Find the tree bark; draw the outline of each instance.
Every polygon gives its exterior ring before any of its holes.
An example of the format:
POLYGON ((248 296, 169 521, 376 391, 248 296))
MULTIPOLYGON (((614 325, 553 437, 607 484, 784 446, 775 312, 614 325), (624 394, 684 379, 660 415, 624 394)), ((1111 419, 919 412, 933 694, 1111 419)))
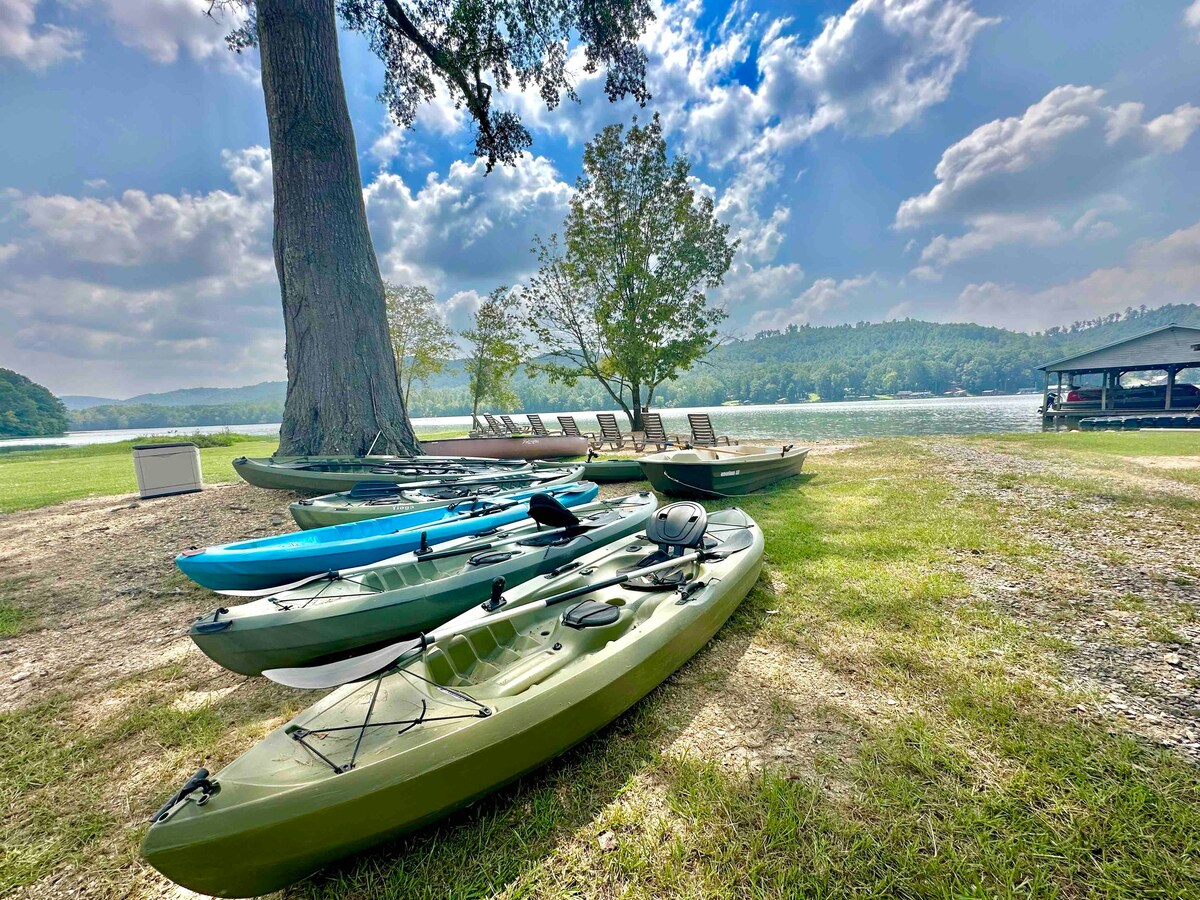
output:
POLYGON ((325 454, 364 454, 374 441, 376 453, 420 453, 399 389, 396 366, 388 337, 383 284, 369 234, 355 144, 340 71, 334 0, 258 0, 256 5, 262 79, 271 145, 274 194, 274 252, 284 311, 288 381, 279 452, 286 455, 325 454))

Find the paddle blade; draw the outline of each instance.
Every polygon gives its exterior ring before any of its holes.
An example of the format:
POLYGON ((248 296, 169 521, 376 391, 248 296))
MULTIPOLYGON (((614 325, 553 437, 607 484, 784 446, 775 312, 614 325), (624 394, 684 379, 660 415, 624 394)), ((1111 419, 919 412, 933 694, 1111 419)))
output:
POLYGON ((371 677, 393 666, 407 656, 423 649, 424 641, 420 638, 392 644, 366 654, 317 666, 268 669, 261 674, 279 684, 290 687, 309 690, 326 689, 371 677))
POLYGON ((253 598, 258 597, 272 596, 299 588, 322 579, 331 579, 336 577, 339 573, 331 571, 311 575, 296 581, 267 588, 259 589, 226 589, 214 590, 214 593, 226 596, 243 597, 253 598))
POLYGON ((720 544, 711 551, 705 553, 704 557, 708 559, 722 559, 750 548, 754 542, 753 534, 751 528, 743 528, 729 534, 720 544))

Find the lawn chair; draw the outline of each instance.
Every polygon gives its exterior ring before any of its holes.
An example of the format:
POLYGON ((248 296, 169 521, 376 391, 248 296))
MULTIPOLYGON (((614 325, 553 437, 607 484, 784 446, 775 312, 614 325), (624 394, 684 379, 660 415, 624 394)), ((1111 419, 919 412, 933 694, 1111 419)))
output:
POLYGON ((551 433, 545 426, 539 414, 527 414, 526 417, 529 423, 530 429, 534 436, 550 436, 558 432, 551 433))
POLYGON ((572 416, 564 415, 558 415, 557 418, 562 429, 562 435, 570 437, 585 437, 591 442, 597 441, 597 435, 593 433, 585 433, 581 432, 577 424, 572 416))
POLYGON ((500 418, 504 426, 509 434, 518 435, 528 433, 530 429, 526 426, 518 426, 509 415, 501 415, 500 418))
POLYGON ((627 443, 633 443, 636 449, 640 449, 632 437, 621 433, 614 414, 606 413, 601 413, 596 416, 600 427, 600 437, 592 443, 597 450, 607 445, 613 450, 619 450, 624 449, 627 443))
POLYGON ((642 414, 643 429, 641 446, 635 445, 635 449, 640 451, 652 445, 660 452, 666 449, 670 445, 683 442, 676 437, 667 435, 662 421, 661 414, 647 412, 642 414))
POLYGON ((717 435, 708 414, 697 413, 688 415, 689 424, 691 429, 691 443, 696 446, 715 446, 719 444, 732 445, 733 443, 728 436, 717 435))
POLYGON ((493 436, 504 436, 508 433, 503 424, 493 415, 484 413, 483 415, 487 425, 487 432, 493 436))

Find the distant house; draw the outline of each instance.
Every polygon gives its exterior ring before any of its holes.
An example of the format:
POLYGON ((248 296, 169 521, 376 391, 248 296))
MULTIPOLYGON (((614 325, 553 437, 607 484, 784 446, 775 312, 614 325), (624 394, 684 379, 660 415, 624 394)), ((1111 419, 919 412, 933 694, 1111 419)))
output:
POLYGON ((1045 420, 1069 424, 1083 418, 1111 412, 1133 415, 1169 411, 1190 412, 1200 407, 1200 328, 1171 324, 1148 331, 1133 337, 1048 363, 1038 368, 1045 373, 1042 413, 1045 420))

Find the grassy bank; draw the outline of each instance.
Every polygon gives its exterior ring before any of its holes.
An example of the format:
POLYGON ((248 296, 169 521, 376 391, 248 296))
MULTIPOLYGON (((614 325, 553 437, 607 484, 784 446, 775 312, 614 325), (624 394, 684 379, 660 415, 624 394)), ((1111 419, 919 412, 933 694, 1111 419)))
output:
MULTIPOLYGON (((751 897, 1186 897, 1200 884, 1200 772, 1179 743, 1166 750, 1161 733, 1103 703, 1112 694, 1133 705, 1132 691, 1096 676, 1084 657, 1144 652, 1160 669, 1147 670, 1144 703, 1158 702, 1178 684, 1194 692, 1198 569, 1185 549, 1200 542, 1200 497, 1189 476, 1200 464, 1200 447, 1178 442, 1179 435, 1094 435, 879 440, 811 459, 812 476, 742 500, 766 532, 768 559, 762 580, 710 646, 642 704, 562 759, 436 826, 357 858, 293 889, 288 897, 751 897), (1165 625, 1182 665, 1162 662, 1165 625), (1110 553, 1101 572, 1091 554, 1110 553)), ((26 883, 93 896, 154 894, 162 883, 135 860, 144 818, 199 761, 218 769, 310 697, 222 673, 192 650, 83 689, 66 678, 0 718, 0 803, 3 809, 0 893, 26 883)), ((212 599, 187 587, 172 609, 182 621, 212 599)), ((164 590, 179 587, 166 559, 155 571, 164 590)))
MULTIPOLYGON (((135 492, 137 488, 132 459, 132 447, 139 444, 165 441, 169 439, 158 436, 113 443, 7 452, 0 455, 0 513, 37 508, 73 499, 135 492)), ((202 473, 206 483, 216 484, 238 480, 230 461, 240 456, 259 457, 272 455, 278 445, 277 439, 225 432, 216 434, 173 435, 169 440, 192 441, 200 447, 202 473)), ((450 430, 423 435, 427 439, 458 437, 464 433, 460 430, 450 430)))
MULTIPOLYGON (((112 443, 8 453, 0 456, 0 513, 41 507, 73 499, 135 492, 137 487, 132 458, 132 447, 137 444, 165 441, 160 437, 112 443)), ((178 440, 190 440, 200 445, 201 465, 206 483, 234 481, 237 477, 230 463, 238 456, 268 456, 277 448, 278 440, 236 434, 178 436, 178 440)))

